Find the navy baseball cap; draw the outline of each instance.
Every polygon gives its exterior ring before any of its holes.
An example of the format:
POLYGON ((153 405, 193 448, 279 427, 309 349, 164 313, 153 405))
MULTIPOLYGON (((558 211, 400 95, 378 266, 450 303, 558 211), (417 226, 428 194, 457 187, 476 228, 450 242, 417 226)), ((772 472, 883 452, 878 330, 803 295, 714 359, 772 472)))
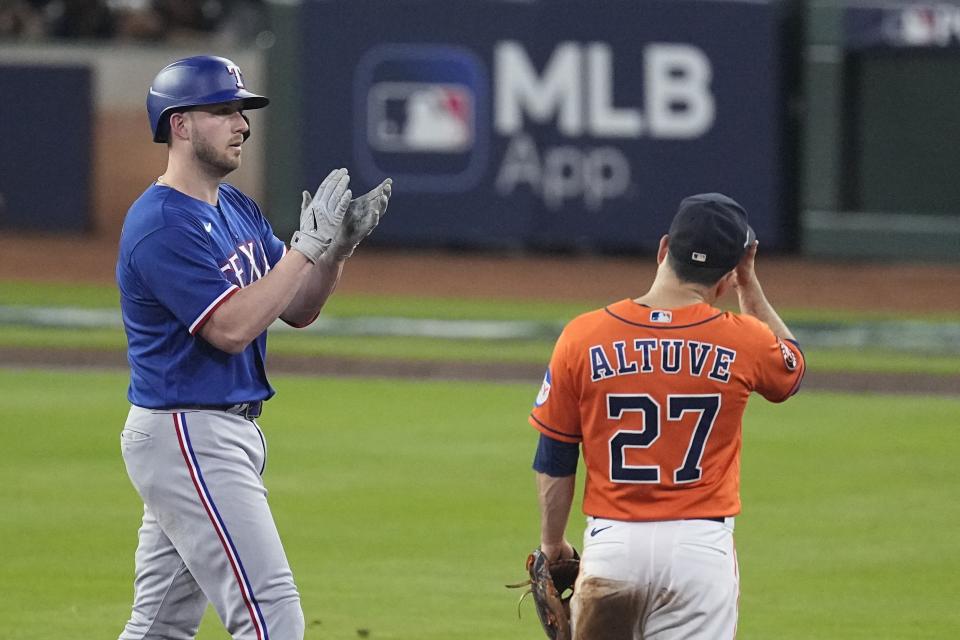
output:
POLYGON ((732 198, 719 193, 705 193, 690 196, 682 200, 669 229, 669 252, 675 260, 692 266, 718 270, 726 272, 734 268, 755 239, 755 233, 748 223, 747 211, 732 198))

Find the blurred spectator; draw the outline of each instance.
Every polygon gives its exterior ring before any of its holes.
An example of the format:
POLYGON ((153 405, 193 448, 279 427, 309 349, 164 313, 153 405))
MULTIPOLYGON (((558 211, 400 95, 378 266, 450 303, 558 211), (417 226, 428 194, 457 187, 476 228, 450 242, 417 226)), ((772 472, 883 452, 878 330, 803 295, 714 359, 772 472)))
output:
POLYGON ((253 43, 258 34, 268 29, 266 9, 266 0, 223 0, 225 10, 222 18, 217 27, 217 32, 225 45, 249 44, 253 43))
POLYGON ((109 6, 116 20, 116 27, 115 34, 117 38, 150 41, 158 41, 163 39, 165 26, 161 16, 155 11, 151 0, 110 0, 109 6))
POLYGON ((264 0, 0 0, 0 37, 39 38, 115 38, 145 41, 189 41, 202 37, 216 46, 250 44, 266 22, 264 0))
POLYGON ((47 34, 53 37, 76 38, 108 38, 114 36, 114 17, 105 0, 50 0, 46 4, 44 12, 47 24, 47 34))
POLYGON ((165 38, 177 40, 203 34, 211 33, 223 16, 224 8, 221 0, 154 0, 153 8, 159 14, 165 25, 165 38))
POLYGON ((42 10, 46 0, 3 0, 0 4, 0 38, 7 37, 18 37, 32 39, 40 38, 46 35, 46 27, 42 10))

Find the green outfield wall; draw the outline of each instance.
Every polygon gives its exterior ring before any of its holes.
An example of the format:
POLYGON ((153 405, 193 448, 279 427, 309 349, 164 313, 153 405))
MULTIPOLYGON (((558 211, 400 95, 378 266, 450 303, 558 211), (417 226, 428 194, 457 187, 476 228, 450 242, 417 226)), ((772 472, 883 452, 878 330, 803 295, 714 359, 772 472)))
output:
POLYGON ((807 3, 804 14, 806 34, 801 52, 804 72, 799 104, 803 105, 803 132, 801 149, 800 229, 804 254, 838 258, 914 259, 960 261, 960 159, 957 80, 960 70, 960 5, 945 3, 931 5, 908 2, 844 2, 821 0, 807 3))

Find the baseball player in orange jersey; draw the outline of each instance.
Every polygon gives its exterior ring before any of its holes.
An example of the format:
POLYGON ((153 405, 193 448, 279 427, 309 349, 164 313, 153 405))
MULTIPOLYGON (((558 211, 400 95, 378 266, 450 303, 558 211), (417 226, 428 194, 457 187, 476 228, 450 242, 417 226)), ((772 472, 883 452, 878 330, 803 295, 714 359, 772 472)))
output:
POLYGON ((580 573, 570 607, 575 640, 690 639, 717 640, 735 637, 739 580, 733 538, 733 517, 740 512, 739 481, 742 415, 753 390, 773 402, 783 402, 797 391, 805 369, 804 357, 795 339, 766 298, 753 269, 757 243, 742 206, 722 194, 703 194, 685 198, 659 247, 656 279, 647 293, 577 317, 567 325, 558 340, 529 421, 541 434, 534 462, 541 509, 541 548, 551 559, 572 556, 574 550, 564 537, 574 491, 580 444, 587 472, 583 509, 587 517, 580 573), (738 294, 741 314, 720 311, 712 304, 731 288, 738 294))

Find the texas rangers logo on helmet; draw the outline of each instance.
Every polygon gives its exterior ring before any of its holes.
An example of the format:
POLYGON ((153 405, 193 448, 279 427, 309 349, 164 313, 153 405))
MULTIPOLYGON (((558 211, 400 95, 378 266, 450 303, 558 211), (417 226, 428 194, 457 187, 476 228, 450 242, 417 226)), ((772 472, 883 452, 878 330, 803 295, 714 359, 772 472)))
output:
POLYGON ((245 87, 243 82, 242 75, 240 68, 236 65, 231 64, 226 66, 228 73, 235 76, 236 86, 237 88, 244 89, 245 87))

